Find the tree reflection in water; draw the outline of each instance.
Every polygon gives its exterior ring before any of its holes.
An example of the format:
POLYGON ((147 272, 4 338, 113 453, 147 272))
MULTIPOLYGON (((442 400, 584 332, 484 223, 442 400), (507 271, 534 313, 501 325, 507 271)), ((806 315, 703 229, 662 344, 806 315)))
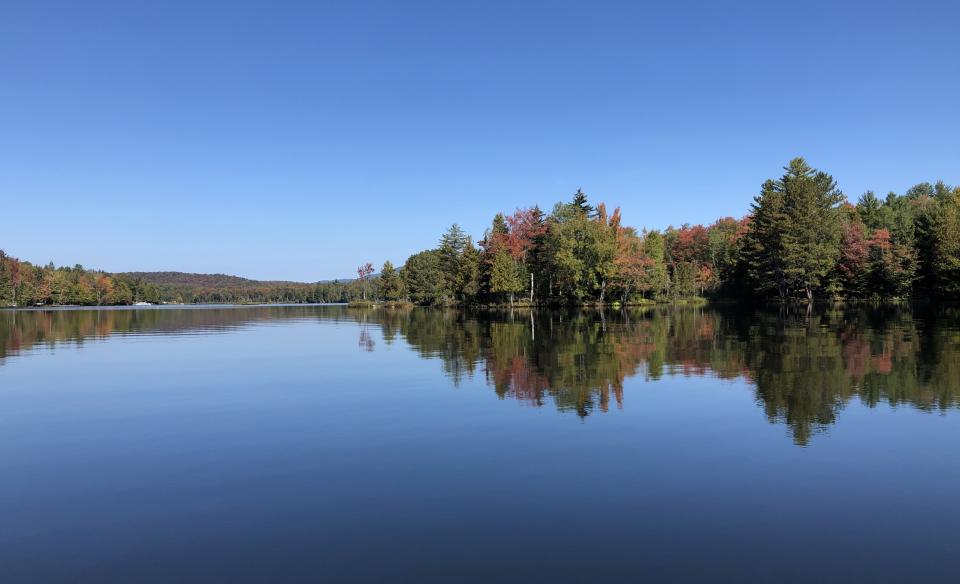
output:
POLYGON ((481 374, 501 399, 515 399, 532 406, 550 406, 582 416, 624 406, 624 381, 632 376, 654 381, 666 376, 711 376, 723 379, 743 379, 753 387, 758 401, 769 421, 787 424, 797 444, 807 444, 813 434, 833 424, 846 403, 854 398, 871 407, 883 402, 931 411, 955 409, 960 401, 960 331, 956 309, 919 314, 906 307, 875 307, 750 310, 739 308, 655 308, 640 310, 591 310, 484 312, 432 309, 349 309, 345 307, 276 306, 272 307, 121 310, 0 311, 0 361, 32 347, 67 342, 75 344, 112 335, 151 334, 185 334, 225 332, 258 322, 279 320, 338 321, 359 324, 359 349, 375 351, 374 333, 378 327, 386 346, 402 339, 422 357, 438 359, 453 384, 481 374))

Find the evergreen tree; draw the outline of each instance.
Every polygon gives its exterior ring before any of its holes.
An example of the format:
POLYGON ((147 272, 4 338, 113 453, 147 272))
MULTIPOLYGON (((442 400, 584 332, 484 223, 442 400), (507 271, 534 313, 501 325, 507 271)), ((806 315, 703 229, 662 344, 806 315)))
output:
POLYGON ((514 295, 522 291, 525 286, 525 275, 521 265, 513 259, 507 250, 503 249, 495 253, 492 263, 490 279, 491 291, 495 294, 508 296, 511 306, 514 302, 514 295))
POLYGON ((460 301, 469 303, 474 301, 474 300, 480 292, 480 269, 481 257, 480 252, 473 244, 472 240, 468 237, 467 242, 459 261, 457 276, 457 292, 460 301))
POLYGON ((908 199, 915 200, 920 200, 926 198, 932 198, 934 195, 934 187, 928 182, 922 182, 908 189, 904 196, 908 199))
POLYGON ((586 194, 579 188, 578 188, 571 203, 571 207, 580 213, 586 216, 591 216, 594 211, 594 207, 589 204, 586 194))
POLYGON ((500 238, 505 238, 508 234, 508 226, 505 217, 502 212, 495 215, 490 234, 490 236, 495 239, 500 238))
POLYGON ((440 240, 438 249, 440 265, 442 271, 444 282, 442 289, 442 294, 453 299, 459 299, 463 290, 462 257, 469 243, 469 238, 463 231, 458 224, 454 223, 444 234, 440 240))
POLYGON ((786 168, 781 180, 767 180, 752 206, 753 217, 747 237, 746 256, 751 277, 760 291, 776 290, 782 299, 800 291, 810 300, 838 261, 841 232, 840 216, 836 206, 844 199, 833 178, 824 172, 814 170, 801 158, 794 158, 786 168))
POLYGON ((441 266, 441 258, 439 252, 435 250, 429 250, 411 256, 401 270, 401 277, 411 301, 420 304, 436 304, 443 298, 446 283, 441 266))
POLYGON ((381 269, 377 284, 379 297, 387 301, 399 301, 404 295, 403 282, 393 265, 390 261, 385 261, 381 269))
POLYGON ((861 221, 868 230, 873 230, 878 229, 884 226, 882 219, 881 202, 875 195, 873 191, 867 191, 859 198, 856 208, 861 221))

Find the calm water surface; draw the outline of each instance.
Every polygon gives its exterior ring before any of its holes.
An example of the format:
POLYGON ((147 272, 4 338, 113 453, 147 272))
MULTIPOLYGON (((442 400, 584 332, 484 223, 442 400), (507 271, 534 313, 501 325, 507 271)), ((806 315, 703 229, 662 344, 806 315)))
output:
POLYGON ((815 310, 806 312, 682 309, 475 314, 427 309, 358 311, 336 306, 0 312, 0 578, 3 582, 558 581, 956 581, 960 566, 960 315, 947 310, 918 313, 902 309, 815 310))

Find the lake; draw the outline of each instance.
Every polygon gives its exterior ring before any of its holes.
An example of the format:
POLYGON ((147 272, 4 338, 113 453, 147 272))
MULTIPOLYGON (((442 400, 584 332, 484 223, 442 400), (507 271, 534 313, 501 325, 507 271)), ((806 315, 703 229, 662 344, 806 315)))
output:
POLYGON ((417 582, 596 581, 954 581, 960 571, 960 311, 893 307, 753 310, 733 307, 473 313, 450 310, 355 310, 338 305, 0 311, 0 578, 3 582, 362 581, 417 582))

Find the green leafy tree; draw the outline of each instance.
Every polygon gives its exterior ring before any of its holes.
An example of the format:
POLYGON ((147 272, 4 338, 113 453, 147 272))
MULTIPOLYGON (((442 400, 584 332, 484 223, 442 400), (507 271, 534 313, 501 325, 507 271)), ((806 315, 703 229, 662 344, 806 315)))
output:
POLYGON ((479 256, 469 236, 455 223, 445 232, 440 241, 438 250, 440 265, 444 280, 442 291, 443 295, 453 300, 462 301, 476 293, 479 287, 478 266, 479 256))
POLYGON ((944 296, 955 296, 960 293, 960 187, 954 193, 940 193, 933 216, 932 243, 933 258, 932 263, 932 268, 937 294, 944 296))
POLYGON ((665 256, 666 245, 662 234, 657 231, 651 231, 644 236, 644 251, 650 262, 649 269, 646 271, 644 285, 645 290, 650 292, 655 298, 664 295, 670 287, 670 281, 665 256))
POLYGON ((616 209, 612 215, 608 217, 605 205, 601 202, 597 207, 595 218, 589 223, 588 238, 585 253, 584 263, 590 267, 590 280, 593 284, 594 291, 598 293, 598 301, 604 303, 607 286, 617 277, 617 233, 620 228, 620 209, 616 209))
POLYGON ((682 261, 675 264, 672 291, 673 295, 678 298, 689 298, 697 295, 698 285, 698 270, 697 265, 693 262, 682 261))
POLYGON ((15 303, 15 291, 12 272, 11 268, 12 264, 5 255, 0 249, 0 307, 5 307, 15 303))
POLYGON ((581 294, 580 285, 584 271, 584 266, 578 250, 578 243, 574 228, 572 228, 569 221, 563 221, 556 217, 550 223, 545 243, 545 251, 548 258, 551 276, 548 284, 558 298, 562 298, 566 295, 575 297, 581 294))

